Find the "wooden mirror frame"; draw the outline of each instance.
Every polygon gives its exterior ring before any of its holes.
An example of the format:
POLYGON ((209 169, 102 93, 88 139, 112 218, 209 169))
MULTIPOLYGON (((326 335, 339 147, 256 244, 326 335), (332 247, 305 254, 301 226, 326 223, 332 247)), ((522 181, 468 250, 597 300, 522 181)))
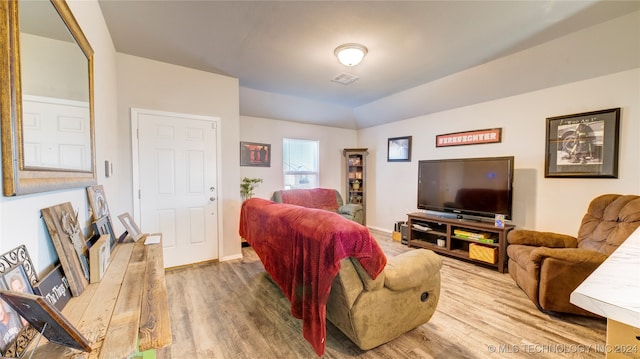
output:
POLYGON ((22 115, 22 89, 20 63, 20 30, 19 25, 18 0, 0 1, 0 37, 5 45, 0 50, 0 105, 2 152, 3 192, 5 196, 12 196, 86 186, 96 184, 94 120, 93 71, 93 50, 68 6, 64 0, 51 0, 52 4, 78 44, 88 61, 89 94, 91 152, 91 169, 87 171, 80 171, 61 169, 37 168, 28 168, 24 166, 22 115))

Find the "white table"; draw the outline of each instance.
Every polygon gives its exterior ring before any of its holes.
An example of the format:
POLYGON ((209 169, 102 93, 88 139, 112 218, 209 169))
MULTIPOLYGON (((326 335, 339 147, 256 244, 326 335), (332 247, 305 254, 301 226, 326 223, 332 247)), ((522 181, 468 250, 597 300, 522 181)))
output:
POLYGON ((607 318, 607 358, 640 358, 640 229, 638 227, 620 247, 607 258, 603 264, 599 267, 571 294, 570 302, 584 309, 607 318))

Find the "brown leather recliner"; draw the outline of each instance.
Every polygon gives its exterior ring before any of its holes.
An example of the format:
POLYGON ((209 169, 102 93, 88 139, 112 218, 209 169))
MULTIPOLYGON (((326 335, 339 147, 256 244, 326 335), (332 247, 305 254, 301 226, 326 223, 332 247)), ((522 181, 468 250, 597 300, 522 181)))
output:
POLYGON ((540 310, 545 311, 569 313, 592 316, 597 316, 570 303, 570 294, 640 225, 640 196, 634 195, 604 194, 592 200, 583 218, 577 237, 561 234, 528 230, 512 230, 509 234, 507 251, 509 258, 508 270, 511 276, 540 310))

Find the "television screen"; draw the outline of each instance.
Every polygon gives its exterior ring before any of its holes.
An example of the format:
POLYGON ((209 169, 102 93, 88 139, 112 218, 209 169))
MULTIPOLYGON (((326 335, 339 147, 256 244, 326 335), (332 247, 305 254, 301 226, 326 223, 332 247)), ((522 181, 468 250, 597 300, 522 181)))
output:
POLYGON ((425 160, 419 161, 418 180, 418 208, 420 209, 474 216, 493 217, 497 214, 504 214, 506 219, 511 219, 512 211, 512 191, 514 156, 503 157, 455 159, 437 160, 425 160))

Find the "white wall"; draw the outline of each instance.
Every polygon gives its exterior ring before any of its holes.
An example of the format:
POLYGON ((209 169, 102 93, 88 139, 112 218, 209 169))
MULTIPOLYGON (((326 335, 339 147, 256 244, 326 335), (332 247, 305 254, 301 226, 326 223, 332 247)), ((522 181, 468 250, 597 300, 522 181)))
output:
POLYGON ((239 87, 237 79, 124 54, 117 54, 119 146, 121 150, 117 169, 123 173, 119 178, 119 187, 122 192, 126 206, 131 211, 133 207, 131 153, 130 109, 135 108, 217 117, 221 119, 222 157, 221 171, 218 183, 218 198, 223 202, 223 212, 219 215, 223 229, 222 247, 220 255, 221 259, 232 258, 240 255, 240 241, 238 233, 240 201, 239 186, 239 87))
POLYGON ((87 102, 88 98, 87 60, 75 42, 70 42, 24 33, 20 33, 21 68, 21 79, 23 94, 73 100, 87 102), (64 84, 57 87, 56 84, 64 84))
POLYGON ((343 129, 324 126, 310 125, 292 122, 245 116, 240 116, 240 141, 266 143, 271 144, 272 156, 271 167, 240 167, 240 178, 234 188, 239 195, 240 187, 240 181, 243 177, 256 178, 261 178, 265 181, 257 186, 254 196, 269 199, 274 191, 282 189, 284 184, 282 161, 283 156, 282 151, 283 138, 289 138, 319 141, 320 151, 320 187, 339 189, 344 199, 345 189, 343 178, 344 172, 344 160, 342 152, 344 148, 356 147, 357 134, 355 130, 343 129))
POLYGON ((601 193, 640 194, 640 146, 637 139, 640 135, 640 68, 525 94, 409 119, 398 122, 360 130, 358 134, 358 145, 370 148, 368 175, 370 186, 368 194, 367 225, 389 231, 395 221, 406 219, 405 213, 416 211, 417 173, 418 160, 426 159, 502 156, 515 155, 514 202, 514 224, 522 228, 545 230, 575 235, 590 200, 601 193), (617 179, 598 179, 544 178, 546 117, 622 107, 619 145, 619 175, 617 179), (503 128, 502 143, 435 148, 435 135, 487 128, 503 128), (413 135, 412 162, 386 162, 387 138, 413 135))
MULTIPOLYGON (((94 1, 68 1, 69 6, 95 53, 94 62, 95 127, 96 131, 96 162, 98 170, 98 182, 104 185, 108 198, 111 211, 121 209, 119 189, 113 185, 113 179, 105 179, 100 165, 107 159, 117 157, 118 148, 112 145, 117 139, 117 122, 115 118, 116 101, 115 50, 108 30, 104 22, 98 3, 94 1)), ((0 254, 19 246, 25 244, 39 276, 48 271, 57 260, 57 256, 40 213, 40 209, 70 201, 79 214, 79 221, 83 225, 85 234, 89 234, 90 220, 86 190, 82 188, 59 191, 15 197, 0 197, 0 254)))

